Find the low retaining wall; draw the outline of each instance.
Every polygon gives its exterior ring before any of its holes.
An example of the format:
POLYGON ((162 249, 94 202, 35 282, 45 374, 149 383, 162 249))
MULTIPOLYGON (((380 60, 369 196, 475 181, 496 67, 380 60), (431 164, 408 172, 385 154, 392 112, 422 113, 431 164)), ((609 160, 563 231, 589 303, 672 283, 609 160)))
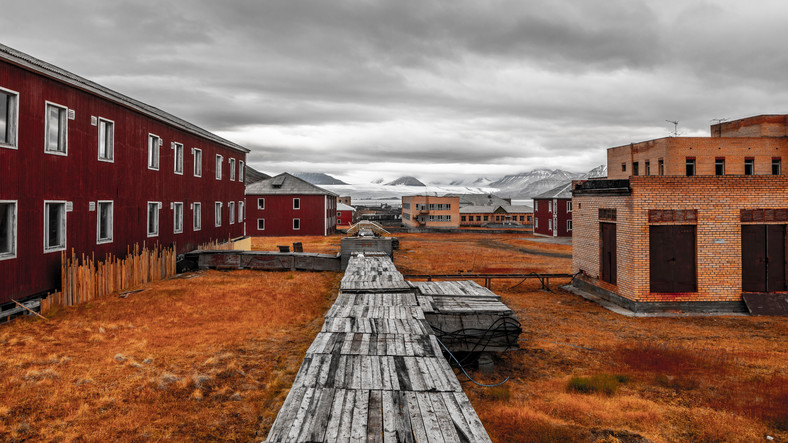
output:
POLYGON ((186 254, 184 259, 186 263, 185 267, 191 269, 244 269, 267 270, 294 270, 317 271, 341 271, 341 261, 339 255, 308 253, 283 253, 271 251, 195 251, 186 254))

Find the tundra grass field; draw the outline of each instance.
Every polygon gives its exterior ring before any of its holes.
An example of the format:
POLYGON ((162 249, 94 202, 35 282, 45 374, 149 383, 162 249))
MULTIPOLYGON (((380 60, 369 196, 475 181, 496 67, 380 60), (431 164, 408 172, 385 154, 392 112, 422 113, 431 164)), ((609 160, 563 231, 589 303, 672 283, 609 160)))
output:
MULTIPOLYGON (((53 313, 46 321, 29 317, 0 326, 0 441, 259 441, 265 437, 292 383, 305 352, 322 325, 322 317, 335 298, 341 273, 207 271, 151 284, 123 299, 115 295, 53 313)), ((519 350, 503 354, 491 375, 470 371, 480 381, 493 382, 510 376, 509 382, 497 388, 484 388, 465 381, 464 388, 494 441, 681 441, 765 441, 767 435, 788 442, 788 325, 785 319, 741 316, 715 317, 625 318, 559 289, 544 293, 532 282, 493 280, 493 289, 518 315, 524 330, 519 350)), ((403 273, 508 272, 571 272, 571 246, 539 242, 526 234, 402 234, 394 262, 403 273)), ((341 236, 254 239, 253 249, 268 250, 300 240, 307 252, 336 253, 341 236)))

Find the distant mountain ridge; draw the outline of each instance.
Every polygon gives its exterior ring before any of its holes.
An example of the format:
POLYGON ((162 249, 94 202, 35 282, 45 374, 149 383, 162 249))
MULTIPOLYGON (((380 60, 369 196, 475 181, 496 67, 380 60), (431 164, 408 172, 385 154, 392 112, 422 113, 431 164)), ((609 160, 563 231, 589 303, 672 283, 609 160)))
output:
POLYGON ((348 184, 329 175, 324 173, 304 172, 300 172, 291 174, 311 184, 318 185, 346 185, 348 184))
POLYGON ((404 176, 385 184, 387 186, 405 185, 406 186, 426 186, 425 184, 414 177, 410 176, 404 176))

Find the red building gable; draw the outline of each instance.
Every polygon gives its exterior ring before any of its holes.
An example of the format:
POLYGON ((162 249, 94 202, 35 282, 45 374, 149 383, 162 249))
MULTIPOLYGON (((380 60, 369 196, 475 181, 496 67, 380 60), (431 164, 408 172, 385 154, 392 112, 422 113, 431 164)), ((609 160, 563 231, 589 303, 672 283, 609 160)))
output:
POLYGON ((248 213, 249 226, 248 234, 254 236, 288 236, 311 235, 327 235, 335 232, 337 223, 337 195, 284 172, 277 176, 257 182, 247 186, 246 193, 249 204, 248 213))
POLYGON ((533 231, 534 235, 567 237, 572 236, 572 206, 571 183, 550 190, 533 198, 534 202, 534 212, 533 231))
POLYGON ((244 181, 243 177, 246 149, 168 114, 0 44, 0 283, 0 303, 31 296, 56 289, 60 284, 60 251, 66 250, 102 258, 108 254, 122 256, 136 243, 176 245, 179 253, 192 250, 200 243, 243 236, 244 181), (221 223, 214 221, 214 207, 221 204, 221 223))

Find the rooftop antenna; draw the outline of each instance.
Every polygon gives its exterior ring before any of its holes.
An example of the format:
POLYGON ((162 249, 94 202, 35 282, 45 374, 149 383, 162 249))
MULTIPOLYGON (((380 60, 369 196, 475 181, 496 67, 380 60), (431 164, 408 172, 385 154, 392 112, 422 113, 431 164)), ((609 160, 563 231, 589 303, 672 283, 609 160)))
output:
POLYGON ((674 130, 672 134, 673 137, 678 136, 677 126, 678 126, 679 121, 665 120, 666 122, 671 123, 674 125, 674 130))

